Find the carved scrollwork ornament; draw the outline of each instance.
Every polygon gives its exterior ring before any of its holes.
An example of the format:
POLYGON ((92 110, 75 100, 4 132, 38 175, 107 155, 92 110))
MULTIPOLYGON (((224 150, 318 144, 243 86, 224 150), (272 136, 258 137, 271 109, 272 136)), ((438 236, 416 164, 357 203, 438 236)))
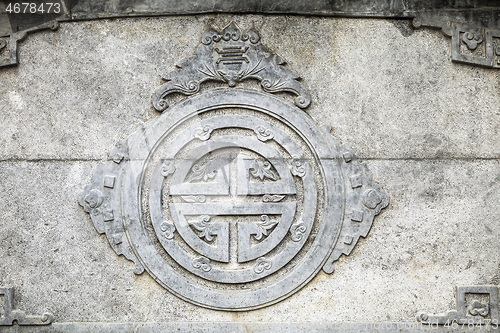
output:
POLYGON ((135 262, 137 274, 145 270, 166 289, 185 300, 207 308, 232 311, 250 310, 273 304, 297 291, 323 269, 327 273, 333 272, 333 263, 343 254, 348 255, 361 237, 366 237, 375 217, 388 203, 388 195, 372 179, 366 166, 358 161, 350 149, 339 144, 328 131, 319 127, 314 120, 299 108, 309 105, 309 93, 296 81, 297 77, 277 56, 265 51, 254 28, 241 31, 233 23, 220 32, 211 28, 204 34, 195 56, 179 64, 180 69, 167 75, 168 82, 155 94, 154 103, 159 110, 165 97, 173 91, 185 91, 190 96, 172 105, 147 128, 142 128, 113 150, 107 162, 99 165, 92 179, 81 195, 79 202, 90 215, 97 231, 105 234, 114 251, 135 262), (199 84, 208 78, 231 84, 250 77, 260 79, 265 91, 233 88, 227 87, 198 92, 199 84), (277 91, 296 91, 296 105, 270 93, 277 91))
POLYGON ((450 325, 454 323, 461 325, 475 325, 478 327, 487 326, 493 324, 497 326, 500 319, 499 310, 498 287, 494 285, 484 285, 480 286, 456 286, 456 310, 450 310, 443 314, 431 314, 422 311, 417 314, 417 320, 425 324, 444 325, 450 325))
POLYGON ((49 29, 54 31, 59 28, 59 23, 56 19, 27 29, 11 33, 8 37, 8 42, 4 39, 0 39, 0 54, 7 53, 8 57, 4 59, 0 59, 0 67, 15 66, 19 64, 19 42, 23 41, 30 33, 37 31, 49 29), (7 48, 7 44, 10 46, 7 48))
POLYGON ((169 106, 166 99, 168 95, 175 93, 183 94, 188 96, 199 92, 201 83, 208 81, 226 82, 230 87, 235 87, 239 82, 249 79, 255 79, 260 81, 263 90, 271 93, 288 92, 296 95, 295 104, 301 108, 306 108, 310 103, 310 94, 297 80, 301 78, 294 72, 285 66, 285 61, 275 54, 270 53, 260 42, 260 35, 254 27, 242 31, 232 22, 220 32, 212 27, 205 32, 196 51, 196 55, 185 60, 177 65, 178 69, 174 70, 163 77, 166 83, 160 87, 153 97, 153 105, 157 111, 165 111, 169 106))
POLYGON ((451 37, 451 55, 452 61, 456 62, 476 65, 491 68, 500 68, 500 51, 499 47, 500 39, 500 29, 494 29, 454 22, 446 21, 439 21, 422 17, 416 17, 413 21, 414 28, 426 27, 439 28, 446 37, 451 37))
POLYGON ((14 325, 14 321, 20 326, 34 326, 49 325, 53 322, 54 318, 53 314, 49 312, 44 313, 41 315, 26 315, 24 311, 16 310, 14 302, 14 288, 10 287, 0 287, 0 300, 4 299, 3 300, 3 304, 1 304, 2 313, 0 313, 0 326, 9 326, 14 325))
POLYGON ((464 32, 462 38, 463 42, 465 43, 470 50, 475 50, 479 44, 483 42, 483 38, 480 34, 476 34, 471 32, 464 32))

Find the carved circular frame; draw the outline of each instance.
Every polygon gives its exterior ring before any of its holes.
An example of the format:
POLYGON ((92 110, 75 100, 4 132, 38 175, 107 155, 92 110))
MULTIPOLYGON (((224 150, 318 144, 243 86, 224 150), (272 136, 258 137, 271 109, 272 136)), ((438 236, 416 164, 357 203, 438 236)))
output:
POLYGON ((125 232, 133 250, 140 262, 152 277, 164 287, 179 297, 195 304, 212 309, 238 311, 250 310, 270 305, 284 299, 300 289, 306 284, 319 272, 334 249, 341 229, 344 211, 345 192, 339 153, 334 149, 336 146, 331 137, 323 132, 304 112, 282 98, 254 90, 220 88, 201 93, 187 98, 173 105, 140 135, 129 152, 130 165, 125 171, 122 187, 121 207, 125 232), (285 124, 296 132, 304 140, 315 155, 316 162, 319 167, 324 188, 325 198, 324 211, 318 232, 307 252, 291 270, 271 283, 249 290, 232 291, 212 288, 195 284, 189 279, 175 270, 164 261, 145 231, 141 221, 140 192, 144 171, 151 153, 156 145, 168 134, 169 130, 189 118, 210 110, 222 109, 227 107, 245 109, 262 112, 285 124))

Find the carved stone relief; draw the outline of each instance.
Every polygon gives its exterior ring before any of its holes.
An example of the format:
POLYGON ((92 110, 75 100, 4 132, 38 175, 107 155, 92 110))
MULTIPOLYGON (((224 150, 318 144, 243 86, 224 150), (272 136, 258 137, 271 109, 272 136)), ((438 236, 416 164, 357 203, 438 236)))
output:
POLYGON ((449 325, 453 323, 457 323, 463 325, 481 325, 498 327, 499 321, 498 298, 498 286, 458 286, 456 290, 456 296, 457 310, 453 310, 449 311, 445 314, 437 315, 432 315, 425 312, 421 312, 417 314, 417 320, 423 323, 436 323, 439 325, 449 325))
POLYGON ((415 28, 426 27, 439 28, 445 36, 452 38, 452 61, 469 64, 473 64, 485 67, 494 68, 500 68, 500 30, 481 27, 457 23, 437 21, 421 18, 417 18, 412 21, 415 28))
MULTIPOLYGON (((252 13, 259 14, 310 15, 322 17, 341 17, 390 18, 402 20, 414 19, 414 27, 425 26, 439 28, 452 25, 460 30, 457 36, 453 35, 454 45, 453 61, 498 68, 496 42, 490 47, 485 35, 491 34, 493 39, 499 38, 500 16, 500 8, 497 2, 459 2, 427 1, 362 0, 344 2, 272 1, 268 0, 260 1, 258 7, 252 2, 237 2, 229 4, 222 0, 216 0, 207 3, 196 0, 150 4, 141 0, 130 0, 117 5, 116 0, 52 0, 50 14, 42 9, 24 8, 22 13, 11 8, 8 11, 0 1, 0 68, 19 64, 17 53, 18 42, 24 39, 28 33, 49 28, 55 30, 60 22, 69 22, 120 17, 190 15, 217 13, 252 13), (9 55, 5 58, 5 46, 10 38, 12 46, 9 55), (463 47, 462 42, 467 46, 467 51, 463 47), (477 45, 482 43, 481 47, 477 50, 477 45)), ((258 74, 260 66, 255 63, 247 56, 245 48, 255 46, 254 51, 267 52, 260 47, 257 33, 252 28, 242 32, 231 26, 222 32, 208 31, 203 40, 207 48, 201 48, 195 57, 188 59, 189 64, 180 64, 181 69, 186 65, 195 72, 184 71, 181 75, 191 80, 175 82, 162 88, 166 95, 173 92, 188 94, 197 93, 199 84, 206 80, 224 81, 233 86, 239 81, 251 78, 262 80, 262 88, 275 92, 288 88, 295 90, 294 84, 283 87, 284 81, 271 81, 282 74, 269 72, 258 74), (258 65, 253 67, 244 66, 247 71, 226 72, 217 68, 220 63, 225 64, 239 57, 247 64, 258 65), (241 52, 221 48, 226 42, 240 40, 241 52), (218 62, 214 69, 207 60, 212 50, 224 60, 218 62), (204 74, 200 75, 196 70, 202 70, 204 74), (217 46, 213 50, 212 41, 217 46), (191 65, 196 62, 200 67, 191 65), (207 70, 203 64, 209 65, 207 70)), ((154 107, 160 110, 167 108, 167 102, 159 95, 154 107)), ((304 96, 298 95, 300 106, 308 103, 304 96)), ((281 65, 281 59, 268 59, 276 65, 281 65)), ((451 34, 444 33, 450 38, 451 34)), ((250 49, 249 56, 253 53, 250 49)))
POLYGON ((37 31, 43 30, 50 29, 54 31, 59 28, 59 22, 55 20, 21 31, 13 33, 10 36, 0 37, 0 67, 16 65, 19 64, 18 43, 25 39, 28 34, 37 31))
POLYGON ((277 55, 270 53, 260 42, 260 36, 254 28, 250 28, 243 31, 239 30, 233 22, 220 32, 213 28, 208 31, 202 36, 202 40, 196 51, 196 55, 185 60, 177 65, 178 69, 167 74, 164 78, 167 82, 159 88, 153 98, 153 104, 158 111, 164 111, 168 106, 165 97, 173 93, 181 93, 187 95, 191 95, 200 91, 200 84, 205 81, 214 81, 225 82, 231 87, 235 87, 237 83, 244 80, 253 79, 260 81, 263 90, 270 93, 283 92, 289 92, 296 95, 295 104, 303 109, 310 104, 310 97, 308 92, 297 80, 300 76, 284 66, 285 62, 277 55))
POLYGON ((0 295, 2 295, 4 299, 3 313, 0 312, 0 326, 8 326, 13 325, 15 321, 17 324, 22 326, 33 325, 48 325, 52 323, 53 319, 53 315, 50 313, 45 313, 41 316, 31 316, 27 315, 22 311, 14 309, 14 288, 0 288, 0 295))
POLYGON ((166 82, 155 95, 153 101, 155 108, 163 112, 149 127, 140 129, 125 141, 118 144, 110 155, 109 160, 98 167, 91 182, 80 196, 79 202, 90 215, 98 233, 105 233, 113 249, 135 263, 135 273, 140 274, 145 270, 161 285, 184 300, 209 308, 236 311, 254 309, 275 303, 299 290, 322 269, 328 273, 334 272, 333 263, 343 254, 349 255, 360 236, 366 237, 374 218, 388 203, 388 195, 373 182, 366 166, 358 161, 350 149, 339 144, 331 135, 328 126, 320 128, 311 117, 285 99, 269 94, 278 90, 295 94, 295 104, 303 108, 310 104, 309 93, 296 80, 299 76, 284 66, 283 61, 260 45, 260 37, 254 29, 241 31, 232 23, 221 32, 211 29, 204 34, 196 55, 182 62, 179 69, 165 76, 166 82), (247 78, 259 79, 264 91, 232 88, 240 81, 247 78), (207 80, 226 82, 229 86, 200 92, 200 83, 207 80), (190 96, 169 107, 164 98, 172 92, 180 92, 190 96))

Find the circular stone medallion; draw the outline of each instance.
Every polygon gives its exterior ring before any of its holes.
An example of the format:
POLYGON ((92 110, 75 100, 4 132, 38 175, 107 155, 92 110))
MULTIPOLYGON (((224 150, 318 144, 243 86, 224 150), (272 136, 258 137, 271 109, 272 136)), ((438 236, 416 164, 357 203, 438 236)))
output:
POLYGON ((238 311, 259 308, 279 301, 300 289, 322 269, 332 272, 331 264, 343 253, 348 254, 360 236, 366 236, 375 215, 387 204, 387 196, 366 175, 365 168, 358 163, 347 148, 342 147, 304 112, 282 98, 252 90, 220 88, 193 95, 173 105, 145 129, 141 130, 116 147, 106 164, 101 165, 79 201, 90 214, 98 231, 106 233, 115 251, 136 262, 136 274, 146 270, 158 283, 185 300, 208 308, 238 311))
POLYGON ((340 174, 339 166, 318 127, 298 108, 277 97, 254 91, 219 89, 191 97, 173 106, 140 136, 130 151, 130 160, 137 163, 136 167, 128 169, 124 181, 125 193, 135 193, 124 198, 122 208, 128 218, 125 225, 132 246, 146 269, 164 286, 180 296, 201 305, 222 309, 251 308, 275 301, 295 291, 314 276, 333 249, 342 219, 342 186, 330 186, 340 174))

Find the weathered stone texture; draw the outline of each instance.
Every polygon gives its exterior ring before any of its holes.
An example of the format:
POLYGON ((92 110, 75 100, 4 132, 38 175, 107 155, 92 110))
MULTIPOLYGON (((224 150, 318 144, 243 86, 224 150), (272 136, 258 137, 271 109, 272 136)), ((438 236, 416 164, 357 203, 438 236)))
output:
POLYGON ((368 161, 374 177, 393 197, 391 204, 376 220, 368 238, 361 241, 351 255, 340 260, 332 277, 321 273, 302 290, 277 305, 246 313, 227 313, 200 308, 183 301, 166 291, 146 274, 138 276, 131 273, 134 264, 112 253, 104 236, 97 236, 87 215, 75 202, 80 189, 87 183, 97 162, 2 162, 0 185, 6 190, 1 194, 2 234, 0 246, 6 250, 2 255, 1 284, 19 286, 18 307, 29 313, 40 313, 49 308, 58 322, 79 321, 198 321, 202 320, 245 321, 411 321, 418 310, 430 308, 437 311, 447 309, 454 298, 453 287, 458 284, 472 285, 498 284, 500 261, 492 252, 500 246, 498 224, 498 200, 500 172, 497 161, 480 161, 465 163, 460 161, 368 161), (302 311, 302 304, 310 304, 310 311, 302 311))
POLYGON ((265 16, 213 15, 209 16, 124 19, 63 23, 58 32, 38 32, 22 43, 20 66, 0 70, 0 213, 0 286, 18 286, 17 307, 30 314, 51 310, 57 322, 100 321, 240 321, 244 322, 331 321, 413 321, 418 310, 445 311, 452 308, 455 285, 500 284, 500 225, 500 169, 499 165, 500 143, 500 77, 497 71, 450 63, 449 41, 439 31, 418 30, 406 37, 390 22, 383 20, 265 16), (331 125, 334 136, 351 147, 361 159, 365 159, 375 181, 390 194, 391 204, 376 218, 367 240, 361 240, 351 255, 340 260, 332 277, 321 273, 297 294, 271 307, 244 313, 229 313, 204 309, 184 302, 160 287, 147 273, 137 277, 131 273, 132 263, 112 253, 104 236, 97 236, 89 217, 77 203, 78 194, 89 181, 99 161, 107 157, 111 147, 134 132, 139 123, 150 123, 157 115, 150 98, 162 82, 160 78, 184 58, 191 56, 207 23, 222 28, 232 20, 245 27, 255 23, 263 42, 279 54, 304 78, 302 84, 311 91, 312 102, 307 112, 320 123, 331 125))
MULTIPOLYGON (((360 157, 393 158, 434 158, 438 157, 495 158, 499 156, 498 133, 500 125, 497 112, 499 81, 497 71, 449 63, 449 41, 437 31, 417 30, 407 38, 387 21, 354 19, 244 16, 236 17, 241 26, 250 26, 254 21, 262 36, 262 42, 275 50, 304 78, 303 84, 312 92, 313 102, 308 111, 317 121, 332 124, 336 137, 349 144, 360 157)), ((205 25, 210 22, 222 28, 233 16, 201 16, 195 17, 109 20, 62 24, 59 33, 40 32, 27 39, 20 50, 22 67, 2 69, 2 123, 6 125, 0 143, 2 158, 101 159, 109 147, 132 132, 138 122, 147 122, 157 115, 151 106, 151 97, 159 85, 161 76, 172 70, 178 61, 192 55, 205 25)))

